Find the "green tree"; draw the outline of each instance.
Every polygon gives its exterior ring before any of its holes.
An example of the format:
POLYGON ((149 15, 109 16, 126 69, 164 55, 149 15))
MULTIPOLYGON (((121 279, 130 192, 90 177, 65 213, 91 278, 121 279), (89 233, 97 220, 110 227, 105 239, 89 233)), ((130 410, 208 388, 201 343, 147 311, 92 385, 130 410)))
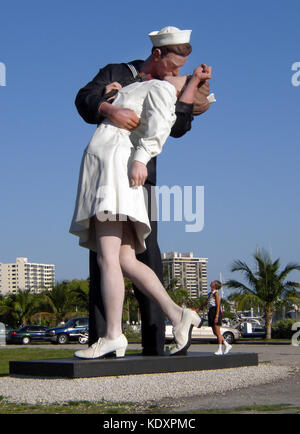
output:
MULTIPOLYGON (((173 278, 168 285, 164 284, 165 288, 169 295, 175 303, 181 306, 185 305, 186 306, 188 305, 190 301, 189 294, 188 290, 186 288, 182 287, 177 287, 178 282, 178 278, 173 278)), ((166 282, 168 274, 168 267, 164 267, 163 271, 164 281, 165 282, 166 282)))
POLYGON ((174 302, 180 306, 188 306, 190 303, 189 293, 187 289, 183 287, 176 287, 178 280, 178 279, 174 278, 167 287, 166 290, 174 302))
POLYGON ((272 316, 276 309, 290 298, 290 291, 300 286, 298 282, 286 281, 286 277, 293 271, 300 271, 300 265, 296 263, 288 263, 281 272, 279 271, 280 265, 280 259, 278 258, 273 262, 269 254, 263 249, 253 255, 256 263, 255 271, 252 271, 246 263, 240 260, 235 260, 230 271, 235 272, 241 272, 245 279, 247 285, 239 281, 231 279, 224 284, 229 288, 240 290, 239 294, 244 296, 239 301, 240 305, 250 301, 259 305, 263 309, 266 325, 267 339, 271 339, 271 332, 272 316))
POLYGON ((74 311, 74 302, 70 287, 68 281, 64 281, 57 284, 50 290, 43 293, 45 301, 48 301, 49 311, 52 311, 55 315, 57 322, 63 321, 69 313, 74 311))
POLYGON ((70 293, 70 297, 74 299, 69 301, 80 311, 86 311, 86 313, 89 309, 89 281, 87 280, 73 280, 70 282, 68 282, 68 286, 70 293))
POLYGON ((6 296, 1 296, 0 301, 0 322, 2 322, 6 324, 8 324, 14 328, 18 327, 17 326, 17 320, 14 314, 13 308, 12 305, 13 301, 11 296, 5 295, 6 296))
POLYGON ((189 298, 187 305, 187 307, 188 307, 197 311, 202 310, 202 306, 205 302, 207 298, 208 297, 204 296, 200 295, 199 298, 189 298))
POLYGON ((5 318, 6 322, 15 327, 19 327, 23 324, 25 324, 30 321, 31 316, 39 310, 38 301, 35 295, 28 290, 18 290, 17 293, 9 294, 2 299, 0 305, 0 312, 1 318, 5 318))

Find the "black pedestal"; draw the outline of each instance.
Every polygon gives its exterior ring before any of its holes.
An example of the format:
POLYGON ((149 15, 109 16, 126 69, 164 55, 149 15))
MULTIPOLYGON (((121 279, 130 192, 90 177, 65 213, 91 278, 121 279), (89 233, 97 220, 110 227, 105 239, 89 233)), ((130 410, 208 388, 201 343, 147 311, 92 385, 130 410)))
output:
POLYGON ((10 361, 10 374, 41 377, 53 377, 76 378, 129 375, 140 374, 163 373, 186 371, 194 371, 220 369, 258 365, 258 355, 255 353, 232 353, 221 356, 217 356, 211 353, 203 352, 190 352, 185 356, 156 356, 126 355, 126 357, 117 359, 113 358, 88 360, 74 358, 25 361, 10 361))

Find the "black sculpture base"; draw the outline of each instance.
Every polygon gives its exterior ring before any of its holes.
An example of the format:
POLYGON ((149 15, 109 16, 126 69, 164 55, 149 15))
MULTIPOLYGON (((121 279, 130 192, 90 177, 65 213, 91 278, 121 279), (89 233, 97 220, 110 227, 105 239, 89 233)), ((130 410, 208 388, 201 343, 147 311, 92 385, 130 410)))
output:
POLYGON ((143 356, 136 354, 128 355, 124 358, 117 359, 113 358, 88 360, 74 358, 25 361, 11 361, 9 365, 10 370, 10 374, 26 376, 76 378, 128 375, 141 374, 164 373, 207 370, 231 368, 258 365, 258 355, 255 353, 232 353, 221 356, 217 356, 212 353, 204 352, 190 352, 186 356, 143 356))

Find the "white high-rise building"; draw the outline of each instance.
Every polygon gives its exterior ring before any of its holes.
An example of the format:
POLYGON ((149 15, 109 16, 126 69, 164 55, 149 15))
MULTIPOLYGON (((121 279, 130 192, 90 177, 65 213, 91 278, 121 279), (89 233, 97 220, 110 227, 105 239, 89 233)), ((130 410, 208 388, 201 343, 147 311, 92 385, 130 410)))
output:
POLYGON ((184 253, 171 252, 169 253, 162 253, 162 260, 164 269, 168 269, 164 277, 166 286, 169 285, 172 280, 176 278, 177 282, 176 287, 185 287, 189 292, 191 298, 197 298, 200 296, 205 296, 208 294, 207 283, 207 266, 208 258, 198 258, 194 257, 192 252, 184 253))
POLYGON ((3 296, 8 293, 15 293, 19 290, 29 290, 36 293, 46 289, 52 289, 55 283, 55 265, 51 264, 29 263, 28 258, 18 257, 16 259, 16 263, 10 263, 8 264, 0 263, 0 292, 3 296))

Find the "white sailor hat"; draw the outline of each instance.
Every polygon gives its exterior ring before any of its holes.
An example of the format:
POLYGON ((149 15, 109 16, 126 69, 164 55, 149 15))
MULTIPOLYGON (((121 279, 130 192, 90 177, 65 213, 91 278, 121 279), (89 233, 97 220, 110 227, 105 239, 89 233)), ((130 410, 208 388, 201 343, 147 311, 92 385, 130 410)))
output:
POLYGON ((180 44, 189 43, 192 30, 181 30, 175 27, 167 26, 160 30, 149 33, 150 38, 154 47, 161 47, 167 45, 175 45, 180 44))

